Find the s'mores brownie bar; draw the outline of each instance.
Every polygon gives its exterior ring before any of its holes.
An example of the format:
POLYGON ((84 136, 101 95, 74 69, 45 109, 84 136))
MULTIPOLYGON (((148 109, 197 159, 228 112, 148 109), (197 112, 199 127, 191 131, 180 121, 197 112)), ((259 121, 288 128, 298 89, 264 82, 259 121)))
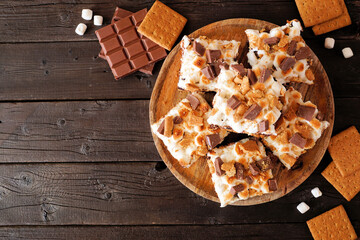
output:
POLYGON ((223 141, 228 131, 211 126, 207 121, 211 108, 206 101, 200 94, 194 93, 195 94, 190 94, 173 108, 163 117, 151 126, 152 132, 161 139, 173 157, 178 160, 181 166, 188 167, 196 161, 200 159, 205 159, 208 150, 213 148, 223 141))
POLYGON ((216 91, 217 89, 216 84, 218 76, 220 72, 220 66, 224 64, 230 64, 235 63, 235 60, 238 56, 239 52, 240 42, 234 40, 230 41, 224 40, 218 40, 210 39, 204 36, 201 36, 195 39, 191 39, 185 35, 181 42, 182 53, 180 73, 178 85, 179 89, 187 90, 191 92, 204 91, 216 91))
POLYGON ((261 142, 247 138, 231 144, 227 146, 222 146, 209 151, 208 156, 208 164, 216 192, 219 198, 222 207, 240 200, 244 200, 248 198, 265 194, 277 190, 277 185, 276 181, 273 177, 272 169, 275 165, 274 159, 266 155, 265 149, 261 142))
POLYGON ((273 70, 273 76, 278 82, 282 84, 290 82, 300 82, 312 85, 315 78, 310 66, 311 61, 310 57, 312 52, 300 35, 302 30, 301 23, 297 20, 292 20, 285 25, 271 29, 269 32, 259 32, 258 30, 248 29, 245 32, 247 35, 249 42, 249 51, 247 55, 249 64, 253 67, 253 71, 257 68, 268 68, 273 70))
POLYGON ((297 91, 290 87, 288 91, 285 92, 284 105, 281 116, 275 125, 275 128, 277 135, 263 137, 263 142, 279 159, 289 170, 293 166, 299 157, 309 149, 313 148, 316 142, 321 136, 323 132, 330 124, 326 121, 322 121, 317 108, 311 101, 303 102, 301 94, 297 91))

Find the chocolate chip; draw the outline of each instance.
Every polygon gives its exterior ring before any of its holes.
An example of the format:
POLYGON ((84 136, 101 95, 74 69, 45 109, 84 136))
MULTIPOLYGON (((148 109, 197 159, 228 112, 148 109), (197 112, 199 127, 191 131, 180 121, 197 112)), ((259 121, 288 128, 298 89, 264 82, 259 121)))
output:
POLYGON ((218 145, 221 141, 220 135, 217 133, 214 134, 206 135, 205 139, 206 141, 207 146, 208 144, 209 149, 212 149, 218 145))
POLYGON ((305 119, 308 121, 311 121, 313 119, 315 111, 316 111, 316 108, 309 106, 301 105, 300 104, 296 113, 297 116, 305 119))
POLYGON ((289 142, 303 149, 305 147, 306 143, 306 139, 302 137, 299 133, 295 133, 290 139, 289 142))
POLYGON ((237 162, 233 165, 235 165, 236 172, 235 177, 238 179, 244 179, 244 177, 245 169, 243 164, 237 162))
POLYGON ((281 63, 279 67, 281 67, 279 68, 285 72, 289 70, 290 68, 294 66, 296 62, 294 58, 290 57, 286 57, 281 63))
POLYGON ((157 130, 160 134, 164 135, 165 127, 165 121, 164 119, 157 130))
POLYGON ((220 70, 220 65, 223 63, 217 62, 213 62, 215 63, 211 63, 210 65, 213 69, 214 75, 216 77, 220 74, 221 68, 220 70))
POLYGON ((289 45, 287 51, 287 53, 291 56, 293 56, 295 54, 297 45, 297 41, 293 40, 289 43, 289 45))
POLYGON ((215 72, 211 66, 209 65, 201 69, 201 71, 205 76, 207 78, 210 80, 213 80, 215 77, 215 72))
POLYGON ((247 72, 247 76, 250 82, 250 85, 252 85, 256 83, 257 81, 257 79, 255 73, 250 69, 248 69, 247 72))
POLYGON ((219 59, 221 56, 221 51, 219 50, 214 50, 206 49, 205 53, 206 53, 207 62, 210 63, 212 63, 219 59))
POLYGON ((259 132, 261 133, 266 132, 269 128, 269 122, 268 120, 264 120, 262 121, 258 124, 259 132))
POLYGON ((227 101, 227 106, 232 109, 234 110, 238 107, 240 106, 241 102, 235 95, 231 96, 227 101))
POLYGON ((295 56, 296 60, 306 59, 307 58, 311 56, 311 52, 309 47, 301 47, 297 52, 296 50, 295 56))
POLYGON ((239 192, 243 191, 245 188, 246 187, 242 184, 238 184, 240 185, 237 185, 233 187, 230 189, 230 193, 233 195, 237 194, 239 192))
POLYGON ((277 121, 276 120, 275 127, 275 131, 279 131, 277 130, 285 123, 284 119, 285 118, 281 115, 277 121))
POLYGON ((245 179, 245 180, 250 186, 253 182, 253 178, 250 176, 246 176, 245 179))
POLYGON ((258 116, 262 109, 261 107, 256 104, 254 104, 245 112, 244 117, 244 118, 249 120, 253 120, 258 116))
POLYGON ((280 38, 276 37, 269 37, 271 38, 267 38, 262 41, 266 44, 273 45, 277 44, 280 40, 280 38))
POLYGON ((247 73, 247 72, 242 63, 240 64, 232 64, 231 67, 234 71, 236 71, 241 75, 239 76, 243 77, 248 74, 247 73))
POLYGON ((272 163, 271 158, 267 156, 267 157, 264 158, 256 162, 256 164, 260 169, 262 171, 266 171, 273 168, 274 167, 272 163))
POLYGON ((267 69, 263 69, 261 73, 259 81, 260 83, 264 83, 271 75, 272 71, 270 69, 266 68, 267 69))
POLYGON ((249 164, 249 168, 251 173, 253 173, 251 174, 255 176, 258 175, 260 173, 260 169, 258 167, 255 162, 253 162, 249 164))
POLYGON ((179 116, 175 116, 173 119, 173 123, 175 124, 179 124, 182 123, 183 119, 179 116))
POLYGON ((277 189, 277 181, 274 179, 270 179, 268 180, 269 190, 272 191, 276 191, 277 189))
POLYGON ((203 56, 205 52, 206 49, 205 48, 202 44, 196 41, 194 41, 193 46, 193 48, 194 52, 200 56, 203 56))
POLYGON ((199 106, 200 102, 198 99, 198 98, 191 94, 188 94, 186 98, 189 102, 193 110, 194 110, 199 106))
POLYGON ((219 66, 221 70, 222 69, 228 70, 229 69, 229 65, 225 62, 220 62, 219 66))
POLYGON ((223 163, 222 159, 219 157, 218 156, 215 160, 215 169, 216 175, 221 176, 226 172, 221 169, 221 166, 223 163))

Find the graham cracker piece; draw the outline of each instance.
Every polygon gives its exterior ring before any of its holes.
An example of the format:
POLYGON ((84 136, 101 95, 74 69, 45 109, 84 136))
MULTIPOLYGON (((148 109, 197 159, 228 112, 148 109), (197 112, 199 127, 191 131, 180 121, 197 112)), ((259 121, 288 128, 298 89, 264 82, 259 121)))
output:
POLYGON ((159 45, 166 49, 170 51, 177 39, 185 25, 187 21, 187 19, 164 4, 159 1, 156 1, 151 8, 147 14, 137 30, 140 33, 159 45))
POLYGON ((350 201, 360 190, 360 171, 357 171, 353 173, 346 177, 341 176, 341 175, 334 162, 331 162, 327 168, 321 173, 324 178, 344 197, 347 201, 350 201))
POLYGON ((295 0, 298 9, 301 17, 304 23, 305 27, 308 27, 325 22, 329 20, 337 17, 342 14, 342 9, 339 0, 295 0))
POLYGON ((355 126, 353 126, 331 138, 330 143, 328 147, 328 150, 337 168, 340 172, 343 177, 347 176, 360 169, 360 135, 355 126))
POLYGON ((352 240, 357 238, 355 231, 351 223, 343 206, 339 204, 339 206, 332 209, 312 219, 307 221, 307 224, 314 239, 315 240, 335 239, 348 240, 352 240))
POLYGON ((342 10, 343 14, 338 17, 320 24, 313 26, 312 29, 315 35, 319 35, 347 26, 351 24, 351 19, 350 17, 344 1, 345 0, 339 0, 342 10))

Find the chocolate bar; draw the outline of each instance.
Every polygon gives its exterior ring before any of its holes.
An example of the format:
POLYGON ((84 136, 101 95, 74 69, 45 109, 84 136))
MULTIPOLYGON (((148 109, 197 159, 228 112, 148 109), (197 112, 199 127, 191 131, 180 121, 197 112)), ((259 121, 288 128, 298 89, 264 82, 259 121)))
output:
POLYGON ((220 176, 224 174, 226 172, 222 170, 221 167, 221 166, 223 163, 222 159, 219 157, 218 156, 215 160, 215 165, 214 163, 215 167, 215 170, 217 175, 220 176))
POLYGON ((241 105, 241 101, 234 95, 230 97, 227 101, 227 106, 232 109, 234 110, 241 105))
POLYGON ((145 37, 137 33, 136 29, 143 20, 146 14, 146 8, 105 27, 100 29, 95 32, 106 58, 115 78, 118 79, 132 73, 149 64, 154 63, 166 57, 167 55, 166 50, 145 37))
POLYGON ((130 11, 127 11, 127 10, 117 7, 116 7, 111 23, 114 23, 119 20, 126 17, 130 16, 130 15, 134 13, 130 11))
POLYGON ((200 102, 199 99, 194 96, 195 95, 190 94, 188 95, 187 95, 186 99, 188 99, 191 107, 192 107, 193 110, 197 110, 195 109, 199 106, 200 102))
MULTIPOLYGON (((118 7, 116 7, 111 23, 114 23, 119 20, 126 17, 130 16, 133 13, 131 12, 126 10, 118 7)), ((153 70, 155 63, 151 63, 142 68, 139 69, 140 72, 151 75, 153 74, 153 70)), ((98 56, 103 59, 106 60, 103 50, 101 50, 98 56)))
POLYGON ((215 147, 222 141, 220 137, 219 133, 214 134, 206 135, 205 138, 206 144, 207 144, 209 149, 213 149, 215 147))

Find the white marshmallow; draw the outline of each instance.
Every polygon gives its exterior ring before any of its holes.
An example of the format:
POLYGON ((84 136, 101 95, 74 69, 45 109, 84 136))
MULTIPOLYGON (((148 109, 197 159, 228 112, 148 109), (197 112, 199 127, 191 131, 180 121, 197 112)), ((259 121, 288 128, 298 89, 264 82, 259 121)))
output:
POLYGON ((349 47, 342 49, 342 52, 344 56, 344 58, 349 58, 353 56, 354 55, 352 49, 349 47))
POLYGON ((83 9, 82 12, 82 18, 86 20, 91 20, 93 15, 93 11, 89 9, 83 9))
POLYGON ((313 189, 312 188, 311 192, 314 197, 317 198, 322 196, 322 193, 318 187, 317 187, 313 189))
POLYGON ((325 48, 330 49, 334 48, 335 43, 335 39, 333 38, 329 38, 329 37, 325 39, 325 43, 324 44, 325 48))
POLYGON ((82 35, 80 36, 84 35, 85 31, 86 31, 87 27, 84 23, 80 23, 76 28, 75 32, 79 35, 82 35))
POLYGON ((297 207, 298 211, 303 214, 309 210, 310 208, 305 202, 301 202, 297 207))
POLYGON ((191 42, 190 38, 185 35, 184 35, 182 39, 182 48, 184 48, 184 49, 188 47, 191 43, 191 42))
POLYGON ((103 17, 99 15, 94 15, 94 25, 97 26, 101 26, 103 22, 103 17))

